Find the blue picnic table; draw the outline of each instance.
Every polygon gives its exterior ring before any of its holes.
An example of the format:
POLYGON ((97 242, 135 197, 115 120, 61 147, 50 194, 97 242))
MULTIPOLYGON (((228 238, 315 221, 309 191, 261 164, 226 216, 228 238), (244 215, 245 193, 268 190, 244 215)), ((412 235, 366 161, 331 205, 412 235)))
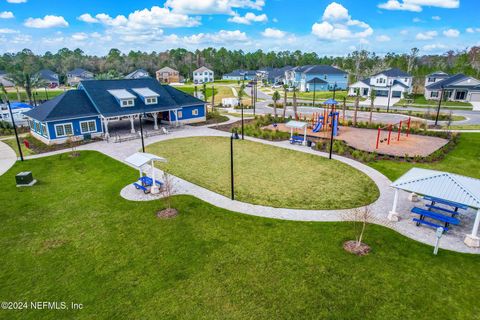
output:
MULTIPOLYGON (((151 187, 153 183, 153 179, 147 176, 143 176, 138 179, 138 182, 134 182, 133 185, 134 185, 136 189, 142 190, 145 194, 149 193, 150 191, 149 187, 151 187)), ((163 183, 157 180, 155 180, 156 185, 157 185, 160 187, 162 187, 163 183)))
POLYGON ((425 205, 426 209, 415 207, 410 211, 413 213, 419 215, 419 218, 412 218, 418 227, 421 224, 435 228, 439 227, 443 228, 444 232, 448 231, 450 225, 460 225, 460 220, 456 217, 460 212, 457 210, 461 209, 465 210, 469 208, 462 204, 431 196, 423 196, 424 200, 430 201, 430 204, 425 205), (427 218, 441 222, 445 225, 442 226, 437 223, 424 220, 427 218), (448 206, 449 208, 438 206, 440 205, 448 206))

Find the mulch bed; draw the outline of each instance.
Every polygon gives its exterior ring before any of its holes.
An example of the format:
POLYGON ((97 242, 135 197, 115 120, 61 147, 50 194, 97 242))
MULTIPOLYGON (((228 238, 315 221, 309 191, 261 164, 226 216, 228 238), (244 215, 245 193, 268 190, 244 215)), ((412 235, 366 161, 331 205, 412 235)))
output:
POLYGON ((176 217, 178 214, 178 210, 173 208, 168 208, 158 211, 156 214, 157 218, 164 219, 168 219, 176 217))
MULTIPOLYGON (((214 130, 215 129, 227 132, 231 132, 232 128, 237 128, 241 127, 241 120, 239 120, 239 121, 227 124, 215 126, 214 130)), ((254 119, 244 119, 244 125, 246 125, 256 120, 254 119)))
POLYGON ((372 250, 371 249, 368 245, 364 243, 359 243, 361 244, 357 246, 357 242, 352 240, 348 241, 346 241, 343 245, 343 247, 346 251, 354 254, 358 256, 363 256, 368 254, 372 250))

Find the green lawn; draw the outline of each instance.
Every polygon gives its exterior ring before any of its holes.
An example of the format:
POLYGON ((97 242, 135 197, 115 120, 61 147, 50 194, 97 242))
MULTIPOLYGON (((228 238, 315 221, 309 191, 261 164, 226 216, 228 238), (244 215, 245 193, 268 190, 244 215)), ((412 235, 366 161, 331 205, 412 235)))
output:
POLYGON ((2 301, 64 301, 84 304, 83 310, 0 310, 1 319, 295 319, 475 319, 480 312, 477 294, 480 290, 480 256, 454 253, 441 250, 438 256, 432 255, 432 248, 408 239, 386 228, 375 226, 368 227, 365 241, 374 248, 369 256, 359 258, 342 250, 342 243, 353 237, 351 223, 321 223, 272 220, 234 213, 207 204, 192 197, 183 196, 175 197, 174 206, 180 210, 180 216, 171 220, 158 220, 153 214, 163 206, 161 201, 143 202, 129 202, 119 197, 119 191, 137 177, 137 171, 96 152, 82 152, 79 158, 71 158, 66 154, 18 163, 0 179, 0 251, 0 297, 2 301), (14 175, 23 170, 32 170, 39 183, 31 188, 15 188, 14 175))
MULTIPOLYGON (((337 161, 333 161, 320 157, 254 142, 238 140, 234 142, 235 156, 235 176, 236 200, 276 207, 315 209, 351 208, 371 203, 378 198, 379 192, 372 180, 356 169, 337 161)), ((218 137, 194 137, 173 140, 156 143, 147 147, 147 151, 164 157, 168 160, 168 164, 162 164, 162 168, 175 175, 214 191, 230 197, 230 139, 218 137)))
POLYGON ((447 128, 451 130, 480 130, 480 125, 452 125, 448 127, 443 127, 446 128, 447 128))
MULTIPOLYGON (((416 95, 415 95, 413 100, 413 104, 428 105, 434 106, 438 106, 438 101, 436 100, 427 100, 423 94, 418 94, 416 95)), ((469 107, 473 106, 471 104, 467 102, 451 101, 443 101, 441 106, 458 107, 469 107)), ((408 104, 406 100, 405 99, 401 99, 398 103, 394 104, 397 106, 408 104)))
MULTIPOLYGON (((44 89, 38 89, 40 90, 35 90, 34 93, 36 93, 35 98, 41 100, 47 100, 47 94, 46 94, 44 89)), ((51 99, 63 93, 65 91, 63 90, 48 90, 48 99, 51 99)), ((16 91, 9 91, 8 94, 8 98, 12 101, 18 101, 18 96, 16 91)), ((28 99, 25 91, 20 91, 19 94, 20 92, 21 101, 27 101, 28 103, 28 99)))
MULTIPOLYGON (((315 92, 315 98, 319 100, 323 100, 332 98, 333 96, 333 91, 319 91, 315 92)), ((348 100, 354 100, 354 97, 348 97, 348 91, 345 90, 341 91, 336 91, 335 95, 335 99, 338 101, 342 101, 345 96, 348 100)), ((299 99, 312 100, 313 98, 314 92, 298 92, 297 90, 297 98, 299 99)), ((294 97, 293 96, 293 92, 288 92, 287 95, 290 98, 294 97)), ((279 90, 278 90, 281 95, 283 100, 283 89, 279 90)), ((362 98, 361 100, 366 100, 362 98)))
POLYGON ((436 170, 446 171, 476 178, 480 178, 480 134, 472 133, 462 133, 458 144, 455 149, 448 154, 443 160, 432 163, 421 163, 399 162, 389 160, 385 160, 369 163, 370 166, 380 171, 393 181, 413 167, 418 167, 436 170))

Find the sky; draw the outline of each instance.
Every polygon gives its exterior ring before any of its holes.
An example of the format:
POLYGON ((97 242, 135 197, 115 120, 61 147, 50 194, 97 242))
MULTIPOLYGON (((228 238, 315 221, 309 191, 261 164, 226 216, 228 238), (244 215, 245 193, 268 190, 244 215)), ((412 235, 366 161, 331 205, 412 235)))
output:
POLYGON ((460 50, 480 44, 480 20, 475 18, 480 10, 479 0, 264 0, 171 0, 161 1, 141 0, 137 1, 119 0, 67 0, 57 1, 35 0, 0 0, 0 53, 17 51, 28 48, 36 53, 55 52, 64 46, 71 49, 80 48, 87 54, 105 55, 112 48, 117 48, 124 52, 135 50, 157 52, 179 47, 191 50, 213 47, 223 47, 248 51, 262 50, 269 51, 297 50, 315 52, 321 55, 343 56, 354 50, 366 49, 382 55, 388 52, 405 53, 413 47, 419 48, 422 54, 437 54, 452 50, 460 50))

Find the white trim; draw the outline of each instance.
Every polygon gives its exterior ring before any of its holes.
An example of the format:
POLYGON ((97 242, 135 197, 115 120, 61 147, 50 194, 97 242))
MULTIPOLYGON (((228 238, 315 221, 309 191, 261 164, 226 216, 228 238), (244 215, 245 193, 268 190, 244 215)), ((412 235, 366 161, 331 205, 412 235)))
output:
POLYGON ((55 124, 54 126, 55 134, 56 138, 61 138, 70 136, 66 133, 65 127, 64 130, 63 128, 65 134, 63 135, 58 135, 57 128, 59 126, 61 126, 70 125, 72 130, 72 135, 74 134, 74 130, 73 123, 71 122, 67 122, 65 123, 55 124))
POLYGON ((97 132, 97 124, 95 119, 91 119, 93 120, 87 120, 81 121, 79 122, 80 132, 82 134, 92 133, 97 132), (87 123, 87 127, 89 128, 89 127, 88 123, 90 122, 94 122, 95 126, 95 130, 94 131, 90 131, 84 132, 82 129, 82 123, 87 123))

